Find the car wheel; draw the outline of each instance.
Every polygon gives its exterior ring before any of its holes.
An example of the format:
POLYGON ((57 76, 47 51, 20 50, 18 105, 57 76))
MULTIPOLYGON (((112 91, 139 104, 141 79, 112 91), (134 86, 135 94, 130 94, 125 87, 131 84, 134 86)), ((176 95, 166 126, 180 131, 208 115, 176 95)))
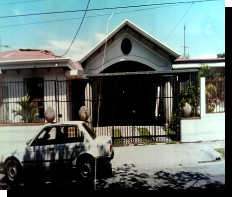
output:
POLYGON ((82 158, 78 165, 79 177, 80 175, 81 180, 85 182, 92 181, 94 180, 94 173, 95 175, 94 166, 94 160, 91 158, 84 157, 86 158, 82 158))
POLYGON ((7 180, 8 183, 10 184, 14 184, 18 182, 21 174, 21 167, 19 163, 14 159, 11 159, 7 161, 5 165, 5 176, 7 180))

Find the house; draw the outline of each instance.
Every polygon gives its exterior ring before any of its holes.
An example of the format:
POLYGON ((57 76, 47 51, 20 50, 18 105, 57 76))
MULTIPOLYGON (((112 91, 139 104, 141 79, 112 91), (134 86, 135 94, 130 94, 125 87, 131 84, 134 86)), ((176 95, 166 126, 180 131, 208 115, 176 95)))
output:
POLYGON ((215 68, 218 74, 222 75, 220 76, 225 76, 225 58, 211 58, 209 59, 178 59, 174 61, 173 65, 173 69, 177 70, 181 69, 200 69, 202 65, 206 65, 212 68, 215 68))
MULTIPOLYGON (((62 86, 64 89, 56 89, 57 83, 56 81, 65 81, 73 78, 73 72, 80 76, 84 72, 80 65, 73 62, 72 60, 58 56, 47 50, 33 49, 21 49, 15 50, 0 52, 0 122, 9 123, 23 122, 22 117, 13 112, 20 110, 19 102, 27 95, 29 95, 29 101, 33 104, 36 109, 37 117, 33 122, 44 122, 44 113, 49 106, 55 107, 56 112, 59 107, 56 103, 56 99, 55 91, 63 91, 65 94, 60 95, 61 99, 66 100, 66 91, 66 87, 62 86)), ((69 110, 65 108, 64 111, 69 110)))
MULTIPOLYGON (((129 21, 126 20, 101 42, 88 53, 78 62, 76 63, 69 59, 57 56, 50 51, 44 50, 22 49, 14 51, 0 52, 0 123, 46 122, 44 113, 48 107, 52 107, 56 113, 55 122, 70 120, 79 120, 79 110, 81 106, 87 106, 90 115, 88 121, 99 135, 109 134, 120 143, 123 141, 127 144, 149 140, 157 142, 180 138, 180 122, 178 118, 173 118, 178 108, 181 93, 191 84, 196 82, 197 75, 201 61, 199 60, 184 60, 178 59, 180 55, 129 21), (36 110, 29 122, 25 120, 22 115, 18 115, 16 110, 20 110, 20 102, 25 101, 25 96, 29 96, 28 105, 33 106, 36 110)), ((220 66, 218 60, 210 60, 206 62, 223 68, 223 60, 220 59, 220 66)), ((192 115, 198 116, 197 109, 193 109, 192 115)), ((194 104, 194 108, 198 107, 197 100, 194 104)))

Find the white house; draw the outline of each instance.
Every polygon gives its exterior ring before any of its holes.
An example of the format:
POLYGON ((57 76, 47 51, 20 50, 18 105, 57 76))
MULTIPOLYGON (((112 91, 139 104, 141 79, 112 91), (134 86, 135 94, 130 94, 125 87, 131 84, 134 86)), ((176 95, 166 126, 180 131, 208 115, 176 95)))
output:
POLYGON ((204 61, 202 60, 179 60, 180 55, 129 21, 127 19, 79 61, 76 63, 69 59, 57 56, 50 51, 33 49, 23 49, 12 51, 0 52, 0 123, 20 123, 25 122, 25 118, 21 115, 16 116, 16 110, 21 107, 19 103, 26 94, 30 96, 29 104, 36 108, 36 119, 30 122, 47 122, 44 118, 44 113, 48 107, 52 107, 55 111, 56 115, 55 121, 78 120, 79 118, 78 112, 80 107, 84 105, 89 109, 90 116, 88 121, 95 127, 99 127, 106 128, 106 133, 110 127, 111 133, 117 127, 122 133, 115 137, 128 137, 128 135, 134 139, 147 129, 152 139, 164 138, 169 140, 173 135, 176 139, 180 137, 180 129, 178 120, 174 121, 172 128, 175 131, 170 131, 169 125, 173 114, 178 107, 179 97, 181 91, 191 83, 194 83, 200 66, 202 62, 219 67, 223 70, 225 62, 223 59, 217 59, 204 61))
MULTIPOLYGON (((53 107, 56 110, 61 107, 55 102, 57 100, 55 91, 62 91, 62 94, 59 94, 61 100, 66 101, 67 99, 67 86, 63 84, 57 90, 57 81, 65 81, 73 77, 71 72, 74 72, 80 76, 83 71, 79 64, 74 63, 72 60, 55 55, 51 51, 35 49, 21 49, 17 50, 7 51, 0 53, 0 122, 9 123, 18 122, 22 121, 20 116, 16 116, 13 112, 21 108, 18 103, 25 95, 29 94, 31 103, 33 101, 37 109, 37 113, 39 113, 39 117, 36 121, 44 121, 44 113, 49 106, 53 107)), ((63 105, 62 109, 67 115, 68 106, 63 105)))

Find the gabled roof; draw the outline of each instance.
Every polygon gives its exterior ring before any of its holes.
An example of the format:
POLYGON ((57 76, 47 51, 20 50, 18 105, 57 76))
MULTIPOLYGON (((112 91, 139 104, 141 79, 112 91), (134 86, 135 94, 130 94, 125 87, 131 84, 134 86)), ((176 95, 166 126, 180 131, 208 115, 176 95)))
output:
POLYGON ((34 63, 37 63, 36 68, 40 68, 49 67, 55 65, 63 67, 67 67, 67 66, 72 70, 83 70, 83 69, 80 64, 78 64, 74 63, 71 59, 60 56, 55 55, 54 53, 48 50, 34 49, 18 49, 20 50, 16 50, 6 51, 0 52, 0 70, 15 69, 20 69, 20 68, 24 69, 31 68, 35 68, 34 63))
POLYGON ((159 41, 149 34, 144 31, 128 20, 125 20, 122 24, 117 27, 111 34, 107 36, 107 39, 105 39, 101 42, 95 47, 84 57, 79 61, 81 64, 85 61, 98 50, 106 43, 106 40, 110 40, 113 37, 121 30, 127 26, 131 28, 142 36, 149 40, 149 41, 153 43, 162 49, 166 52, 174 58, 172 59, 176 59, 180 57, 180 55, 175 52, 171 49, 159 41))

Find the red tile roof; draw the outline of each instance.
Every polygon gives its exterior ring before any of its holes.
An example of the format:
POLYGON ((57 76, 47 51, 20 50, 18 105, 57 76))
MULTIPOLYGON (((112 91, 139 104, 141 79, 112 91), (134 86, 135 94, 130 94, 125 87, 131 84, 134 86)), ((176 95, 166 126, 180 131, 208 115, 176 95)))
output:
POLYGON ((25 60, 42 59, 48 59, 63 58, 60 56, 56 56, 55 54, 48 50, 32 49, 18 49, 20 50, 16 50, 6 51, 0 52, 0 61, 8 61, 21 60, 25 60))

